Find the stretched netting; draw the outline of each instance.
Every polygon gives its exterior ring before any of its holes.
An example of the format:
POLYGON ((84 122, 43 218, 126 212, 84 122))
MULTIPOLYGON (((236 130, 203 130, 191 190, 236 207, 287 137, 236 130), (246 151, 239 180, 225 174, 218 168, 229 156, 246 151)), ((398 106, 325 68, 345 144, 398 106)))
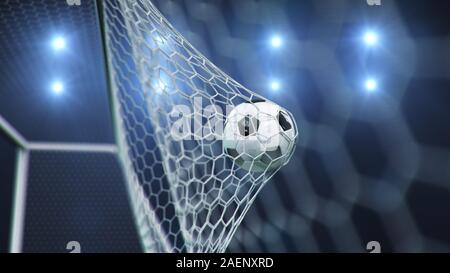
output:
MULTIPOLYGON (((216 130, 226 122, 228 109, 246 103, 250 105, 267 100, 245 88, 224 73, 201 54, 175 30, 149 0, 112 0, 103 2, 103 20, 116 128, 123 166, 127 177, 130 196, 135 212, 135 216, 144 248, 148 252, 224 252, 233 235, 258 193, 267 181, 283 164, 272 165, 277 161, 287 162, 292 153, 265 154, 263 161, 259 155, 250 165, 265 162, 257 166, 257 171, 251 167, 242 168, 236 159, 240 154, 224 153, 221 130, 216 130)), ((293 137, 287 141, 292 152, 297 129, 290 113, 283 109, 282 113, 292 120, 293 137)), ((245 117, 245 134, 249 134, 249 127, 257 129, 260 121, 245 117)), ((259 114, 264 115, 262 109, 256 108, 259 114)))

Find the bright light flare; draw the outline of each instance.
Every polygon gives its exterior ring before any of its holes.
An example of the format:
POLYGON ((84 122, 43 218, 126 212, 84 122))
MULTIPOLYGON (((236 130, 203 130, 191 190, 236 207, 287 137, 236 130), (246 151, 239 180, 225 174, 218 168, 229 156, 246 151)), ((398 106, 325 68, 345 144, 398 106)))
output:
POLYGON ((51 88, 52 92, 56 95, 60 95, 64 91, 64 87, 63 83, 59 81, 56 81, 52 83, 51 88))
POLYGON ((270 43, 273 48, 278 48, 282 46, 283 42, 282 38, 280 36, 276 35, 271 38, 270 43))
POLYGON ((63 37, 59 36, 57 37, 55 37, 52 41, 52 46, 55 51, 59 51, 65 49, 66 47, 66 41, 63 37))
POLYGON ((367 31, 364 35, 363 39, 365 44, 368 46, 375 46, 378 42, 379 38, 377 33, 372 31, 367 31))
POLYGON ((166 88, 166 83, 165 85, 164 81, 160 80, 158 80, 156 84, 156 88, 155 88, 157 93, 159 94, 163 93, 166 88))
POLYGON ((367 79, 365 83, 365 87, 366 91, 371 92, 376 91, 378 88, 378 84, 376 80, 371 78, 370 78, 368 79, 367 79))
POLYGON ((270 82, 270 89, 274 91, 276 91, 280 90, 281 86, 280 82, 276 80, 274 80, 270 82))

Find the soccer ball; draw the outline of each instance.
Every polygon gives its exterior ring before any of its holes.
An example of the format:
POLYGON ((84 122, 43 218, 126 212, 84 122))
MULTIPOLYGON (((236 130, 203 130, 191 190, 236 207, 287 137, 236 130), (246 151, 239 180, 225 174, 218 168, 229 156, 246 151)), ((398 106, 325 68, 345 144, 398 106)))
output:
POLYGON ((287 163, 294 150, 297 133, 297 129, 292 117, 289 112, 274 103, 265 101, 253 102, 243 103, 235 107, 228 115, 224 126, 223 148, 226 154, 233 159, 237 165, 246 170, 254 172, 262 172, 275 169, 287 163))

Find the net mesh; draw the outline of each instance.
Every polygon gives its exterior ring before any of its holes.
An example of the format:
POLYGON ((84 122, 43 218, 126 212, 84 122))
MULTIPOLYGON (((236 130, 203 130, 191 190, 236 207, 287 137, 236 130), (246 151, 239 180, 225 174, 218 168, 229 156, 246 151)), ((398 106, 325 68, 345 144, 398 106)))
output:
MULTIPOLYGON (((215 125, 225 123, 227 108, 247 103, 251 105, 267 100, 243 87, 215 66, 201 54, 175 30, 149 0, 136 1, 114 0, 103 4, 106 43, 117 135, 137 223, 145 251, 150 252, 224 252, 239 224, 260 190, 267 181, 281 166, 270 168, 271 164, 277 160, 288 161, 291 152, 269 157, 265 168, 258 167, 258 171, 241 168, 230 154, 224 152, 220 132, 215 125), (180 105, 189 107, 187 111, 173 111, 180 105), (174 125, 192 129, 187 132, 182 130, 174 125)), ((290 113, 283 110, 292 120, 294 135, 290 140, 291 150, 298 131, 290 113)), ((253 157, 251 164, 256 164, 259 157, 253 157)), ((263 114, 261 109, 257 108, 258 115, 263 114)))

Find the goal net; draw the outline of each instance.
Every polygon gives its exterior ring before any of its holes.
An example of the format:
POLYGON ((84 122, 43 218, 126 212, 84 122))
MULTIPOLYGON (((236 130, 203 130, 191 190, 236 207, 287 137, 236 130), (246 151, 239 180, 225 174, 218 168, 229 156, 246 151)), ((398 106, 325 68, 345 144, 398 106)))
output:
MULTIPOLYGON (((138 227, 144 249, 148 252, 224 252, 237 228, 257 195, 267 181, 281 166, 274 168, 261 168, 257 171, 242 168, 222 147, 221 129, 226 119, 227 108, 242 104, 267 100, 247 89, 232 79, 208 60, 177 32, 149 0, 112 0, 101 3, 101 8, 103 24, 117 140, 138 227)), ((292 153, 277 155, 287 162, 292 153)), ((278 158, 269 158, 268 166, 278 158)))

